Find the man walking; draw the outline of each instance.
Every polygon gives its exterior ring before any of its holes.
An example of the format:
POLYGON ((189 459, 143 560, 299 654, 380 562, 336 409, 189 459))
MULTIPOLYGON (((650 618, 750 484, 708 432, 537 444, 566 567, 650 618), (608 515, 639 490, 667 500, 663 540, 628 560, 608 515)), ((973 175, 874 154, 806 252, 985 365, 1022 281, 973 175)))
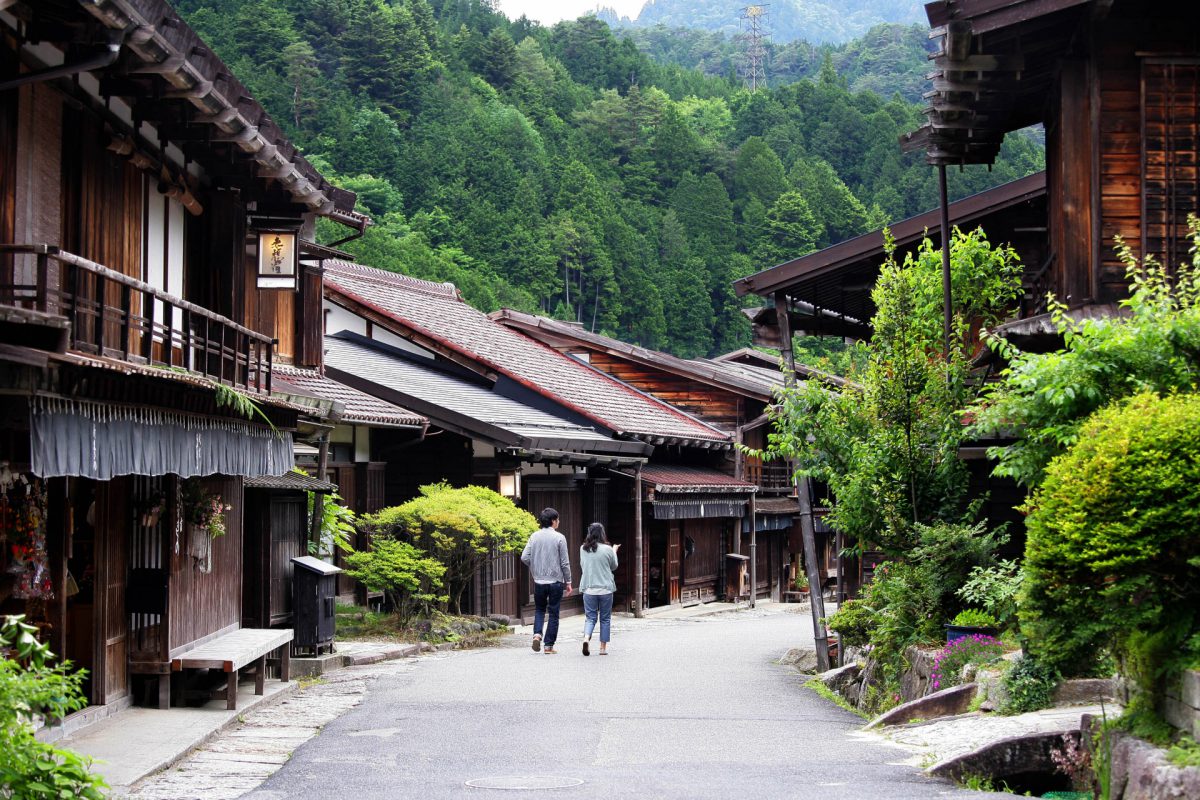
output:
POLYGON ((560 603, 563 596, 569 596, 572 591, 571 570, 565 536, 557 531, 560 523, 558 512, 552 508, 545 508, 539 516, 540 529, 532 534, 523 551, 521 560, 529 569, 535 583, 535 606, 534 633, 532 648, 535 652, 541 650, 546 654, 556 654, 555 645, 559 624, 560 603), (544 647, 543 651, 543 626, 545 622, 544 647))

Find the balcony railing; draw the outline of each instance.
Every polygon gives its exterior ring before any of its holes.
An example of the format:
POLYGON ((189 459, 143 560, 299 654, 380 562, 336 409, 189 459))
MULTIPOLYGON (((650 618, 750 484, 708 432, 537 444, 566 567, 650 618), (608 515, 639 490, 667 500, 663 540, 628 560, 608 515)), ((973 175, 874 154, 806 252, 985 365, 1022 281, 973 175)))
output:
POLYGON ((65 317, 70 325, 68 348, 74 352, 169 368, 182 369, 253 393, 270 393, 274 340, 220 315, 99 264, 47 244, 18 245, 0 245, 0 262, 13 261, 0 269, 0 305, 16 306, 65 317))
POLYGON ((762 491, 766 493, 791 494, 794 488, 793 473, 793 467, 785 462, 768 462, 764 463, 753 459, 747 459, 745 466, 745 476, 746 480, 759 486, 762 491))

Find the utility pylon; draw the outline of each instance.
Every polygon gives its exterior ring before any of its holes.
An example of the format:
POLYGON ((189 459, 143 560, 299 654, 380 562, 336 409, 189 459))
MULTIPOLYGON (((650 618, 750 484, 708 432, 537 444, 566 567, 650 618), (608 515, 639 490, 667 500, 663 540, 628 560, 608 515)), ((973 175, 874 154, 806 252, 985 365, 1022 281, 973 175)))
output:
POLYGON ((744 71, 744 81, 752 93, 766 86, 765 59, 765 49, 766 27, 769 4, 749 5, 741 9, 741 19, 743 26, 742 38, 745 44, 746 65, 744 71))

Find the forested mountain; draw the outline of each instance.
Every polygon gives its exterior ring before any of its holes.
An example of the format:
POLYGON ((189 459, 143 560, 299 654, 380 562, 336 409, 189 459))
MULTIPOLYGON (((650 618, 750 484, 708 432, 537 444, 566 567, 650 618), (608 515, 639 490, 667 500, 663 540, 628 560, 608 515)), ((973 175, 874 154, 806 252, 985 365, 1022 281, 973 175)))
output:
MULTIPOLYGON (((481 0, 179 0, 177 7, 326 175, 357 194, 377 225, 348 247, 365 263, 459 286, 470 303, 487 310, 503 305, 580 320, 590 329, 690 357, 746 345, 750 332, 729 283, 738 277, 936 205, 935 173, 916 156, 901 156, 896 137, 921 123, 920 106, 869 92, 854 92, 829 63, 812 79, 750 94, 728 78, 656 63, 593 16, 545 28, 522 18, 512 23, 481 0)), ((1041 168, 1042 152, 1030 139, 1010 137, 995 171, 951 172, 951 193, 961 197, 1041 168)))
MULTIPOLYGON (((873 27, 861 37, 839 45, 816 45, 800 40, 779 44, 772 40, 765 41, 764 67, 768 85, 776 87, 807 78, 815 79, 827 58, 852 93, 871 90, 886 98, 896 93, 913 102, 919 102, 928 85, 926 74, 929 70, 927 54, 935 48, 926 25, 879 24, 873 27)), ((690 28, 674 28, 659 25, 649 28, 628 28, 619 30, 619 35, 632 41, 657 63, 695 69, 714 77, 744 75, 747 62, 745 42, 722 33, 690 28)))
MULTIPOLYGON (((782 43, 797 41, 820 43, 842 43, 864 34, 879 23, 924 24, 923 3, 912 0, 774 0, 769 3, 757 4, 765 7, 767 23, 773 40, 782 43)), ((619 18, 612 10, 601 10, 597 16, 617 27, 649 28, 661 25, 670 28, 689 28, 734 35, 741 31, 741 10, 752 3, 724 0, 648 0, 635 19, 619 18)))

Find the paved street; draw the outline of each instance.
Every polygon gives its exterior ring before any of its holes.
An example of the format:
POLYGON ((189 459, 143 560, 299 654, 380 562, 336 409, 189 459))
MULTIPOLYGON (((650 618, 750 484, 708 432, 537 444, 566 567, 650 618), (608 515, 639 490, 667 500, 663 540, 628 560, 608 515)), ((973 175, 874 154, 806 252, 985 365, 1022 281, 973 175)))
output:
POLYGON ((854 732, 862 721, 802 687, 804 677, 773 662, 789 648, 811 640, 809 616, 795 613, 796 606, 689 619, 619 620, 610 656, 581 657, 579 643, 580 617, 565 620, 559 655, 533 654, 527 636, 511 636, 503 646, 418 660, 411 669, 380 674, 362 703, 326 726, 259 789, 245 796, 254 800, 309 798, 424 798, 568 796, 582 798, 880 798, 987 797, 924 777, 905 751, 854 732))

